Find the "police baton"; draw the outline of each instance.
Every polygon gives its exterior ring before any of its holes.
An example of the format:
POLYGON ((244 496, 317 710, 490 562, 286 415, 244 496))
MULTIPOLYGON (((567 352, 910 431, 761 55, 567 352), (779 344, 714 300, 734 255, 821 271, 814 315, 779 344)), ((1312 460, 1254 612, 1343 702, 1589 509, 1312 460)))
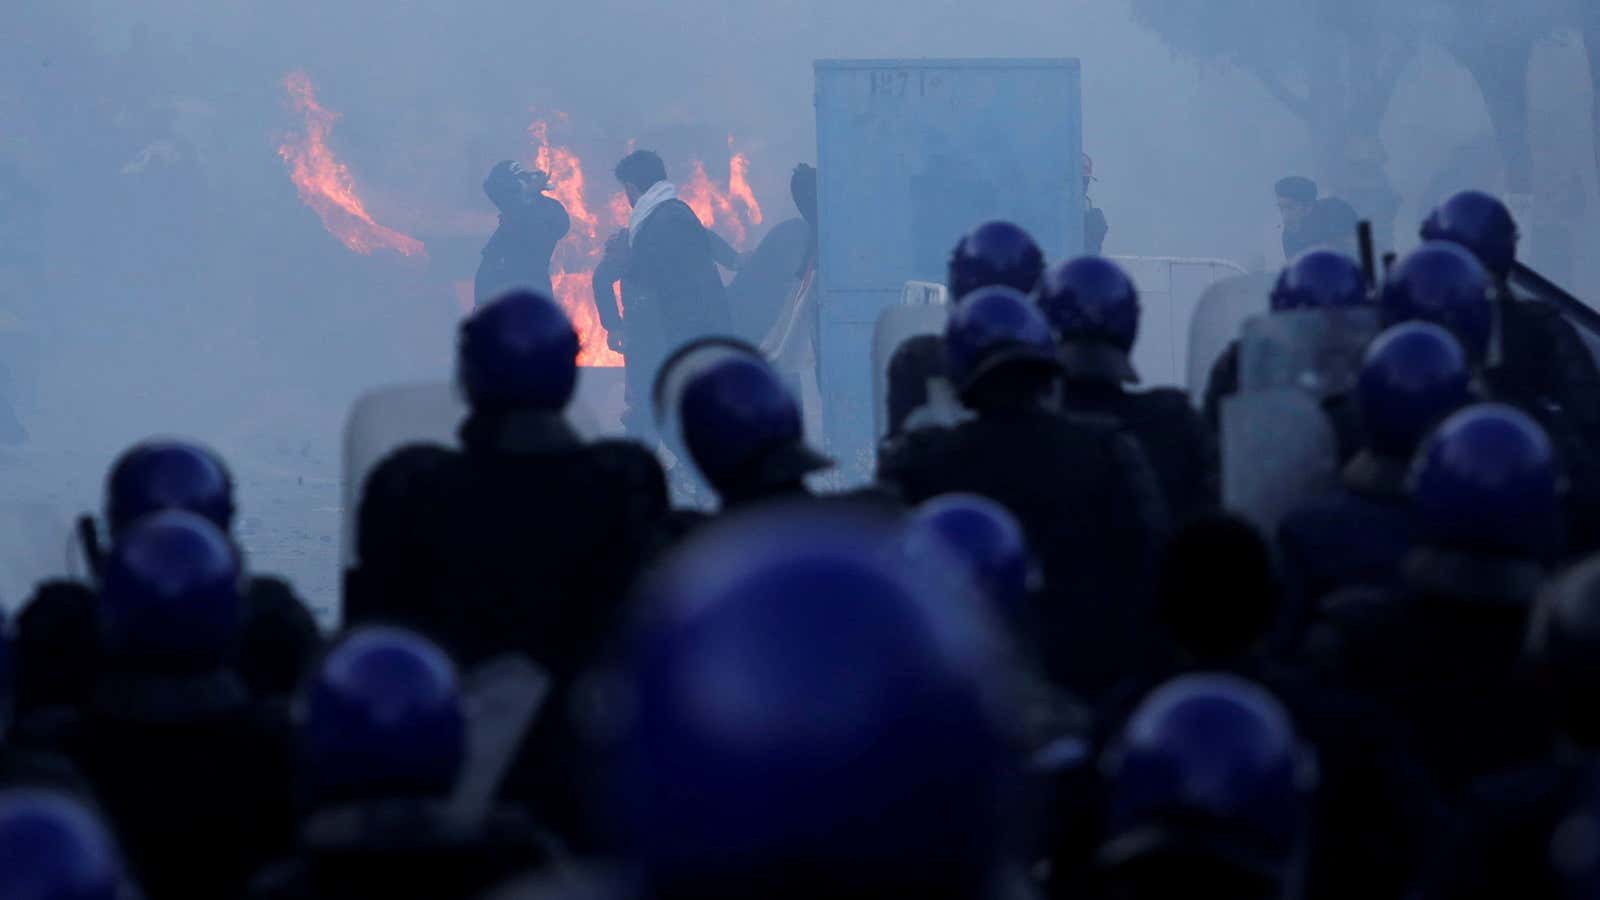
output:
POLYGON ((1377 280, 1376 256, 1374 248, 1371 223, 1367 220, 1361 220, 1357 226, 1357 237, 1362 269, 1369 290, 1376 290, 1377 280))

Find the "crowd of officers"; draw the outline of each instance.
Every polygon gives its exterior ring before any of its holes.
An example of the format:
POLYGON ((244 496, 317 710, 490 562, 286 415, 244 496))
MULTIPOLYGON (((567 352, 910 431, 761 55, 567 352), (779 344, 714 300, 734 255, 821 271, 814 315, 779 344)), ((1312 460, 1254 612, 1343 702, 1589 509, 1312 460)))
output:
MULTIPOLYGON (((0 748, 0 896, 10 900, 357 898, 726 898, 1597 897, 1600 887, 1600 560, 1589 473, 1600 432, 1594 362, 1563 318, 1508 289, 1517 227, 1493 198, 1465 193, 1430 217, 1422 245, 1373 289, 1354 260, 1319 250, 1291 261, 1270 297, 1277 312, 1374 306, 1383 322, 1349 394, 1326 403, 1346 460, 1341 488, 1290 513, 1274 535, 1220 509, 1216 427, 1178 391, 1130 389, 1141 305, 1133 283, 1112 263, 1091 255, 1050 268, 1029 236, 1005 222, 980 225, 952 253, 946 331, 908 340, 892 363, 892 425, 871 487, 829 494, 808 485, 829 461, 806 445, 796 398, 761 354, 735 339, 703 339, 668 358, 654 389, 664 442, 719 495, 717 514, 673 508, 655 449, 625 440, 583 440, 568 422, 579 340, 561 309, 539 292, 510 291, 460 326, 457 381, 470 406, 457 447, 405 446, 367 477, 338 634, 322 635, 289 584, 248 570, 232 537, 233 489, 223 462, 195 443, 151 440, 116 460, 106 484, 107 547, 89 581, 41 584, 0 641, 9 714, 0 748), (942 380, 960 401, 954 413, 935 409, 942 380)), ((1213 396, 1230 392, 1227 356, 1213 372, 1213 396)))

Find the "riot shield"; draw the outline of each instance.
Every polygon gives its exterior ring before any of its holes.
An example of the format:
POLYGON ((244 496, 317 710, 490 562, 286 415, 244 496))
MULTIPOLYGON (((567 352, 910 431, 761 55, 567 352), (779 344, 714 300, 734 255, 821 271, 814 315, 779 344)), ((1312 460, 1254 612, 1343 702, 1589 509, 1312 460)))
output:
POLYGON ((1226 396, 1221 407, 1221 451, 1224 506, 1254 522, 1268 536, 1274 535, 1281 518, 1302 503, 1338 488, 1338 453, 1334 431, 1315 396, 1297 388, 1287 387, 1226 396))
POLYGON ((1258 315, 1245 322, 1239 346, 1239 393, 1286 388, 1299 389, 1320 400, 1347 392, 1355 385, 1368 344, 1379 333, 1377 311, 1371 307, 1341 309, 1310 309, 1258 315))
POLYGON ((1200 295, 1189 323, 1186 386, 1197 409, 1203 401, 1207 382, 1212 368, 1231 342, 1237 338, 1244 323, 1250 317, 1267 311, 1272 277, 1262 272, 1219 280, 1211 285, 1200 295))
POLYGON ((889 431, 890 364, 896 351, 910 338, 925 335, 938 336, 943 334, 948 314, 947 306, 930 305, 902 305, 886 308, 879 316, 875 326, 872 345, 872 386, 873 390, 875 435, 881 441, 889 431))
MULTIPOLYGON (((453 383, 442 381, 375 389, 358 398, 346 419, 342 464, 342 503, 341 566, 346 570, 356 565, 356 525, 361 493, 370 472, 394 451, 408 444, 425 443, 458 447, 457 432, 468 411, 453 383)), ((575 430, 586 440, 623 435, 620 420, 624 389, 623 368, 580 367, 577 391, 566 412, 575 430)))

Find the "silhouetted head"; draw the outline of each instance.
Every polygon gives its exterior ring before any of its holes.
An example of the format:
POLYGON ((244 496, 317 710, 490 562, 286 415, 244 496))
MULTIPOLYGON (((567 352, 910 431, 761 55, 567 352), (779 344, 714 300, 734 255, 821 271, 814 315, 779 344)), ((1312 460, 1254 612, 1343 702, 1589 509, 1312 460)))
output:
POLYGON ((167 439, 144 441, 129 448, 114 463, 107 477, 105 493, 105 517, 114 538, 134 521, 153 512, 171 509, 188 511, 204 517, 225 532, 230 531, 235 510, 233 481, 221 458, 204 446, 191 442, 167 439))
POLYGON ((1044 270, 1044 255, 1032 237, 1019 226, 1007 221, 990 221, 981 224, 962 237, 951 253, 948 268, 947 286, 951 303, 958 302, 976 289, 992 286, 1006 286, 1025 294, 1034 290, 1044 270))
POLYGON ((650 150, 637 150, 624 157, 614 169, 615 178, 622 184, 630 204, 636 204, 641 196, 657 183, 667 180, 667 172, 664 163, 659 155, 650 150))
POLYGON ((566 314, 552 299, 537 292, 517 289, 500 296, 464 320, 460 326, 457 353, 457 383, 474 412, 493 413, 527 409, 555 413, 564 409, 576 390, 579 338, 566 314))
POLYGON ((1166 549, 1157 583, 1157 613, 1174 642, 1194 660, 1219 664, 1238 660, 1259 644, 1270 630, 1280 610, 1280 588, 1269 547, 1255 526, 1236 516, 1219 513, 1193 520, 1178 531, 1166 549))
POLYGON ((1419 230, 1423 241, 1445 241, 1457 244, 1470 251, 1494 278, 1502 280, 1508 277, 1515 262, 1520 233, 1514 218, 1507 207, 1495 197, 1479 191, 1464 191, 1453 196, 1429 214, 1419 230))

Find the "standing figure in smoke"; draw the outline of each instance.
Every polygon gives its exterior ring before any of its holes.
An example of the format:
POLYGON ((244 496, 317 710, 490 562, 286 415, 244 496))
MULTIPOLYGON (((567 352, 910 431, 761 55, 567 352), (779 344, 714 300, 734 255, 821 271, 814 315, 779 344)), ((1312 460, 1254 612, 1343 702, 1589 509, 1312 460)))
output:
POLYGON ((627 355, 627 409, 623 420, 631 435, 651 434, 649 399, 653 375, 668 353, 698 336, 731 334, 733 326, 725 288, 716 266, 711 236, 688 205, 680 200, 659 155, 642 149, 626 156, 613 170, 633 208, 627 228, 608 241, 604 260, 596 267, 593 285, 596 307, 612 348, 627 355), (619 314, 613 283, 621 281, 624 314, 619 314))
POLYGON ((539 292, 545 296, 554 296, 550 275, 550 261, 556 245, 570 230, 570 219, 564 205, 543 192, 549 187, 549 174, 524 169, 514 161, 498 162, 482 185, 486 194, 500 211, 500 224, 482 251, 482 260, 476 274, 474 294, 475 305, 479 306, 510 290, 519 288, 539 292))

